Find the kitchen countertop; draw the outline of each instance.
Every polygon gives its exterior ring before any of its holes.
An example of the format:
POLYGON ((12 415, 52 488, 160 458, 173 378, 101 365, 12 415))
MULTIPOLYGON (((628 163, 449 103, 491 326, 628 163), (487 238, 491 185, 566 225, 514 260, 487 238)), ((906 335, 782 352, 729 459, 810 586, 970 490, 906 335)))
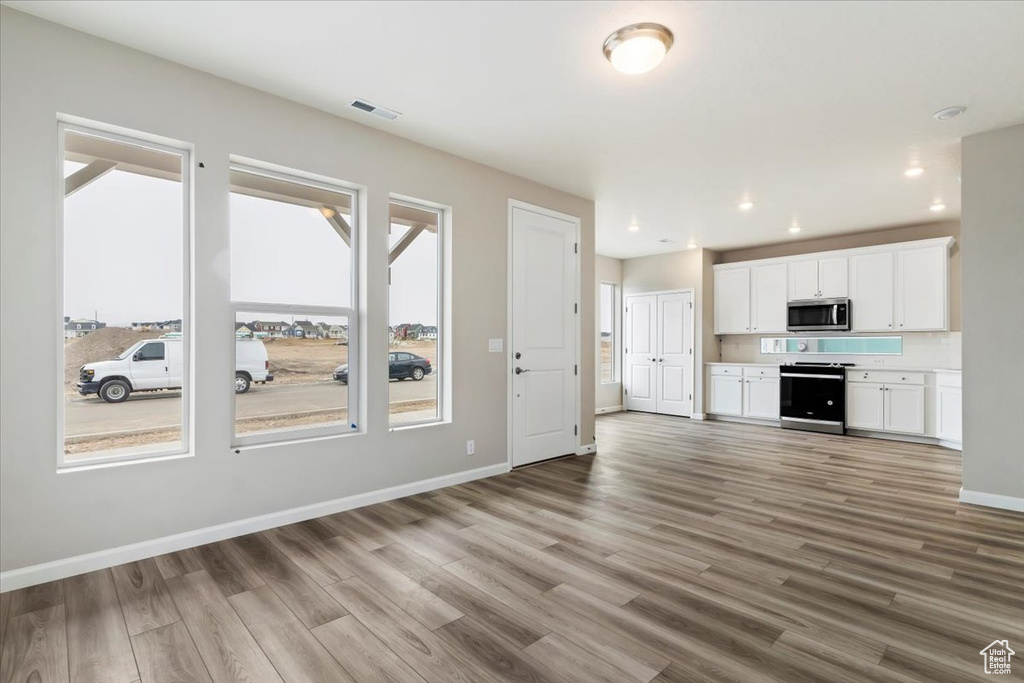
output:
MULTIPOLYGON (((930 372, 953 373, 961 373, 961 369, 919 367, 907 366, 899 366, 873 365, 858 365, 848 366, 848 370, 867 371, 865 370, 885 371, 908 372, 930 372)), ((706 365, 752 367, 779 367, 782 363, 765 363, 751 362, 747 363, 737 362, 707 362, 706 365)))

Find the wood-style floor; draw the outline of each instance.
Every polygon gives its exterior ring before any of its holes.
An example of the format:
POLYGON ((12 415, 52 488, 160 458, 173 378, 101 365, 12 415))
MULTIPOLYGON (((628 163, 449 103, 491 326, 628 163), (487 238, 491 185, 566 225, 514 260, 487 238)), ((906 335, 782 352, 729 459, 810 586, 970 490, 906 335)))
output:
POLYGON ((934 447, 639 414, 618 414, 598 419, 598 455, 559 460, 501 476, 3 594, 0 617, 3 683, 63 681, 100 683, 232 681, 436 681, 669 682, 688 681, 976 681, 984 679, 981 648, 1004 638, 1021 653, 1014 680, 1024 672, 1024 516, 959 504, 960 454, 934 447))

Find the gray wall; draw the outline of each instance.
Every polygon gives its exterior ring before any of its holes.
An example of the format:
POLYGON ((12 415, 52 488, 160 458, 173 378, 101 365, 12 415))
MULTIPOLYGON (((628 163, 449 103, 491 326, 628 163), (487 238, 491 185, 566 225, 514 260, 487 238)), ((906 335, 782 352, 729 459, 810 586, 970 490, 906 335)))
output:
MULTIPOLYGON (((485 466, 506 462, 506 359, 487 351, 488 337, 506 337, 507 201, 512 197, 582 218, 581 283, 594 283, 594 203, 282 99, 58 26, 3 7, 0 11, 0 144, 4 152, 0 180, 0 321, 0 422, 0 569, 9 570, 485 466), (58 347, 56 209, 58 112, 194 143, 196 159, 206 164, 195 176, 194 293, 196 425, 194 457, 57 473, 56 466, 58 347), (367 226, 362 263, 366 279, 362 292, 367 405, 367 433, 232 453, 231 392, 221 381, 231 363, 233 338, 222 333, 230 318, 228 276, 228 156, 239 155, 365 185, 367 226), (387 328, 388 196, 391 192, 452 205, 453 422, 393 432, 388 431, 387 328), (476 439, 476 456, 465 456, 465 440, 476 439)), ((583 343, 581 441, 594 441, 594 344, 583 343)), ((594 330, 594 297, 581 297, 582 331, 594 330)))
POLYGON ((595 365, 595 410, 600 411, 622 406, 622 385, 621 381, 622 363, 621 333, 623 313, 622 298, 622 263, 620 259, 598 255, 595 259, 595 296, 596 306, 594 334, 596 338, 595 365), (612 283, 617 285, 617 294, 613 352, 617 357, 619 368, 618 381, 607 383, 601 381, 600 367, 601 363, 600 352, 600 283, 612 283))
POLYGON ((713 278, 712 265, 717 262, 718 253, 702 249, 695 249, 623 260, 622 272, 623 296, 661 290, 694 289, 695 313, 694 317, 695 331, 695 370, 694 414, 704 413, 703 402, 706 387, 703 378, 703 364, 720 359, 717 341, 713 333, 713 278))
POLYGON ((963 487, 969 491, 1024 498, 1024 124, 964 138, 962 142, 963 339, 963 487))

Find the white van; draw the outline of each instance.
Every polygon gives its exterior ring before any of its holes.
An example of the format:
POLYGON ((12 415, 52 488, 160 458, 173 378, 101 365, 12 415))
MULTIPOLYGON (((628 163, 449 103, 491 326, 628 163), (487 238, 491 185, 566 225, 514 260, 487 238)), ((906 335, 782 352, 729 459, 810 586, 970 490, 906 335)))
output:
MULTIPOLYGON (((79 393, 83 395, 97 394, 107 403, 117 403, 125 401, 133 391, 152 391, 182 388, 183 382, 183 345, 180 335, 165 335, 159 338, 141 341, 128 348, 115 359, 85 364, 80 370, 79 393)), ((237 338, 236 345, 235 393, 246 393, 253 382, 262 383, 273 381, 266 348, 263 342, 257 339, 247 339, 237 338)))

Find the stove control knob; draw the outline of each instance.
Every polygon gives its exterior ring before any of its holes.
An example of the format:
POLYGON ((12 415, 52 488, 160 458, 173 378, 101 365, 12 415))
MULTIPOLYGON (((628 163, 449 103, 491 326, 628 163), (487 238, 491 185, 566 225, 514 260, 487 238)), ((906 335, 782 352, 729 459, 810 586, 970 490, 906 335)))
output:
POLYGON ((831 406, 833 405, 833 401, 832 400, 828 400, 827 403, 827 405, 831 406))

